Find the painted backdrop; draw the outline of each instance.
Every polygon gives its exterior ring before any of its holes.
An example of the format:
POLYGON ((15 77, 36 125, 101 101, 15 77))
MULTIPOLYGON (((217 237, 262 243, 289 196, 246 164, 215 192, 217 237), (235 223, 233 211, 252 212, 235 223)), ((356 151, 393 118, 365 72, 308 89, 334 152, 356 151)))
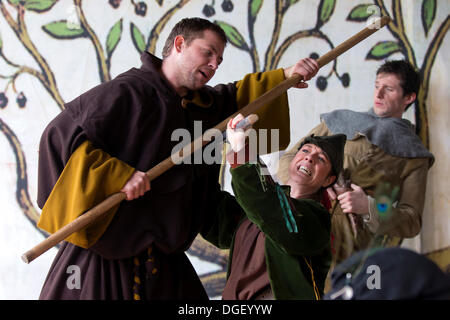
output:
MULTIPOLYGON (((230 41, 224 56, 224 61, 211 84, 238 80, 247 73, 290 66, 304 56, 319 57, 363 28, 376 16, 388 15, 393 19, 390 24, 336 60, 322 68, 306 90, 292 90, 288 91, 291 107, 291 145, 297 141, 319 122, 319 114, 339 108, 366 111, 371 105, 375 70, 384 59, 407 59, 420 70, 424 80, 417 104, 404 116, 416 124, 417 133, 436 156, 436 161, 429 174, 426 204, 421 235, 405 241, 404 245, 430 256, 448 271, 450 262, 449 181, 447 177, 450 170, 449 87, 448 38, 450 0, 345 0, 145 0, 0 0, 0 196, 1 219, 0 228, 0 299, 36 299, 56 251, 52 249, 27 266, 20 259, 21 254, 43 240, 46 235, 35 227, 40 213, 36 201, 38 147, 40 136, 47 123, 64 108, 64 104, 101 82, 107 81, 132 67, 140 67, 140 53, 147 50, 160 57, 163 44, 173 25, 183 17, 198 16, 210 19, 224 29, 230 41)), ((211 297, 217 297, 223 287, 226 267, 226 253, 207 245, 199 237, 188 252, 211 297)), ((268 157, 269 162, 278 157, 273 155, 268 157)), ((229 190, 229 182, 226 178, 225 188, 229 190)))

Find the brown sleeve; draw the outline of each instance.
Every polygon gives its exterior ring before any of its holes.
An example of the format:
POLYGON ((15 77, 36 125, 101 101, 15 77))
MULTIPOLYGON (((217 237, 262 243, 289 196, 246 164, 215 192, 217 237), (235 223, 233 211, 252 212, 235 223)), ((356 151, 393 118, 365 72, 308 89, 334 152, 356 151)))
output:
POLYGON ((386 221, 380 221, 380 226, 378 231, 384 234, 406 238, 410 238, 415 236, 420 233, 422 222, 422 216, 425 199, 428 169, 428 159, 413 159, 408 162, 403 171, 405 175, 403 178, 399 199, 392 213, 391 218, 386 221))

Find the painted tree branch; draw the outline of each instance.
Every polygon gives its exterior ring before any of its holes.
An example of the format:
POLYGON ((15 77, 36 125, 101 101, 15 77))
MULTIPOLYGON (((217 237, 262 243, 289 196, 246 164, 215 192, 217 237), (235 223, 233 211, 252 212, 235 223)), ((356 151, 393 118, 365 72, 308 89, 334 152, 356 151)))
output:
MULTIPOLYGON (((286 38, 280 46, 273 57, 270 65, 272 69, 277 67, 281 58, 292 43, 302 38, 315 37, 321 39, 325 41, 329 44, 331 49, 335 48, 330 40, 318 29, 314 28, 315 29, 303 30, 295 33, 286 38)), ((336 61, 333 61, 333 71, 335 68, 336 61)))
POLYGON ((270 44, 265 56, 265 69, 270 70, 274 69, 278 64, 278 60, 275 64, 273 63, 275 54, 276 47, 279 37, 281 30, 282 21, 284 16, 285 10, 283 10, 283 1, 278 0, 276 1, 275 16, 275 24, 271 39, 270 44))
POLYGON ((1 1, 0 2, 0 10, 5 19, 27 51, 30 53, 39 66, 42 72, 40 73, 31 73, 34 75, 40 75, 38 78, 49 93, 54 99, 60 108, 64 110, 64 102, 57 87, 55 78, 48 64, 39 52, 31 40, 28 34, 24 19, 24 8, 20 5, 16 7, 18 14, 17 23, 12 17, 1 1))
MULTIPOLYGON (((319 19, 319 14, 318 19, 316 24, 314 28, 307 30, 302 30, 295 33, 286 38, 275 53, 269 53, 266 57, 266 66, 268 63, 270 69, 275 69, 278 65, 281 58, 289 47, 293 44, 292 43, 301 38, 314 37, 321 39, 327 42, 331 49, 335 48, 333 44, 330 40, 320 29, 322 25, 328 21, 328 19, 323 21, 319 19)), ((283 17, 288 8, 289 8, 290 4, 284 1, 279 1, 276 9, 276 13, 278 18, 276 18, 276 26, 274 30, 275 34, 272 37, 277 39, 272 43, 277 44, 279 34, 283 17)), ((329 75, 330 75, 334 72, 337 74, 336 70, 337 60, 334 60, 332 68, 329 75)), ((320 11, 320 5, 319 8, 320 11)))
POLYGON ((251 17, 247 19, 249 32, 250 43, 249 54, 250 52, 253 68, 253 72, 257 72, 261 71, 259 55, 257 50, 256 43, 254 35, 254 25, 256 18, 251 15, 251 9, 252 11, 251 5, 251 1, 249 1, 248 6, 248 15, 251 17))
POLYGON ((13 62, 8 58, 5 56, 0 47, 0 57, 2 57, 7 64, 15 68, 20 68, 21 66, 13 62))
MULTIPOLYGON (((28 191, 27 168, 26 163, 25 156, 22 150, 21 145, 17 137, 8 125, 0 118, 0 131, 4 134, 6 138, 13 150, 14 155, 16 160, 16 171, 17 175, 16 190, 16 198, 19 205, 28 220, 36 227, 40 215, 34 207, 30 198, 28 191)), ((46 237, 49 235, 38 228, 38 231, 46 237)))
MULTIPOLYGON (((47 81, 46 80, 43 74, 40 72, 32 68, 25 66, 20 66, 18 70, 11 76, 11 81, 13 84, 13 86, 14 86, 14 83, 18 76, 19 76, 24 73, 30 74, 31 75, 37 78, 41 83, 45 81, 47 81)), ((13 87, 14 89, 14 92, 18 91, 13 87)))
POLYGON ((398 27, 398 32, 393 33, 395 37, 399 39, 403 44, 406 50, 405 55, 409 61, 413 64, 413 66, 417 68, 417 64, 416 59, 413 48, 406 35, 402 14, 401 1, 392 1, 392 7, 394 18, 398 27))
POLYGON ((98 65, 99 67, 100 81, 103 82, 111 80, 110 72, 108 66, 107 60, 105 56, 104 50, 97 36, 87 21, 84 13, 82 7, 82 0, 74 0, 74 4, 79 8, 80 15, 79 16, 80 22, 82 26, 87 33, 88 37, 91 41, 93 43, 96 54, 98 65))
POLYGON ((416 119, 420 119, 419 126, 417 126, 416 131, 427 148, 429 148, 429 135, 427 111, 426 105, 430 83, 431 71, 439 48, 444 38, 450 27, 450 15, 446 19, 441 25, 435 35, 427 50, 421 70, 422 81, 417 100, 416 119))
POLYGON ((448 16, 438 29, 426 52, 424 61, 422 67, 422 71, 424 76, 422 86, 428 90, 429 86, 431 73, 431 69, 435 60, 436 55, 443 40, 450 27, 450 16, 448 16))
MULTIPOLYGON (((393 17, 390 22, 387 26, 391 33, 397 40, 403 44, 403 53, 407 59, 413 66, 417 68, 417 64, 414 52, 410 43, 405 33, 404 24, 402 15, 401 2, 399 1, 393 1, 392 5, 393 17)), ((383 0, 374 0, 374 3, 380 8, 382 16, 390 16, 387 10, 383 0)))
POLYGON ((185 5, 191 0, 180 0, 177 4, 166 12, 157 23, 153 28, 150 34, 147 42, 146 49, 149 53, 155 54, 157 41, 158 41, 160 33, 172 16, 185 5))

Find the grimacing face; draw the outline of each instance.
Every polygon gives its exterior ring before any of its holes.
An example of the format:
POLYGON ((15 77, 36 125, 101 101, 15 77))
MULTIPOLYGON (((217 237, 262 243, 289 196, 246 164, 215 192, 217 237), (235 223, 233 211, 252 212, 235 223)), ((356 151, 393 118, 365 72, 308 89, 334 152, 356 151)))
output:
POLYGON ((291 162, 289 168, 290 182, 302 185, 308 187, 313 192, 318 191, 321 187, 325 187, 329 185, 333 182, 335 177, 334 175, 330 175, 332 168, 330 160, 328 156, 321 148, 314 144, 305 144, 299 150, 291 162))
POLYGON ((199 89, 207 83, 214 75, 223 59, 223 54, 225 46, 220 37, 214 32, 210 30, 205 30, 203 33, 203 37, 192 40, 189 45, 186 42, 182 36, 177 36, 174 41, 175 43, 175 50, 177 50, 178 78, 178 86, 191 90, 199 89))
POLYGON ((408 104, 414 101, 416 97, 415 93, 405 95, 399 78, 395 74, 385 73, 381 73, 376 76, 373 104, 373 109, 376 115, 380 117, 394 117, 401 118, 408 104))

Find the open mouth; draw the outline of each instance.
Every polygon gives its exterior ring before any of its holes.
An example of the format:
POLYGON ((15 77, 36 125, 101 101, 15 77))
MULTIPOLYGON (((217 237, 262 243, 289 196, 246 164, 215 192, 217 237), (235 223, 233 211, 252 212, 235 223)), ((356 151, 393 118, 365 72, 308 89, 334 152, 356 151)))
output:
POLYGON ((204 72, 200 71, 199 71, 202 76, 206 79, 208 79, 208 77, 204 72))
POLYGON ((298 171, 303 173, 309 176, 312 176, 312 172, 307 168, 303 166, 300 166, 298 169, 298 171))

